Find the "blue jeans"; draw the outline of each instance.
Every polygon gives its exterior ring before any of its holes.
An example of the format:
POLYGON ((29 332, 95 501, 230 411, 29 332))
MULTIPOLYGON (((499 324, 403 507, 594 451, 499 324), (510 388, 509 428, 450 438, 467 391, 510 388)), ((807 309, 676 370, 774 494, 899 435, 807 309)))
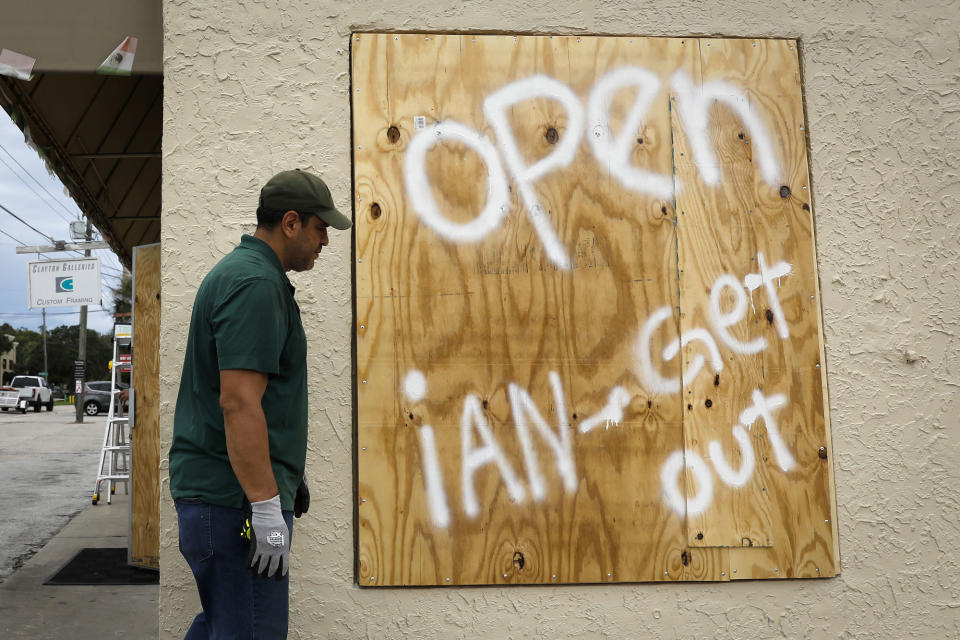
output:
MULTIPOLYGON (((203 611, 196 616, 184 640, 273 640, 286 638, 288 628, 289 574, 280 580, 254 576, 247 564, 249 543, 240 536, 245 516, 244 510, 213 505, 191 498, 175 500, 179 527, 179 548, 195 576, 203 611)), ((285 510, 283 516, 292 537, 293 513, 285 510)))

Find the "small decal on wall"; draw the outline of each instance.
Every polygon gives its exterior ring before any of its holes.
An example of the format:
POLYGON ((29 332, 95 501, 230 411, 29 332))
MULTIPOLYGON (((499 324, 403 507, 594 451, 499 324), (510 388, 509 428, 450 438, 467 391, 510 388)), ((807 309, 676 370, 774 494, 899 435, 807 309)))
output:
POLYGON ((425 129, 426 125, 426 116, 415 116, 413 120, 414 120, 414 130, 421 130, 425 129))

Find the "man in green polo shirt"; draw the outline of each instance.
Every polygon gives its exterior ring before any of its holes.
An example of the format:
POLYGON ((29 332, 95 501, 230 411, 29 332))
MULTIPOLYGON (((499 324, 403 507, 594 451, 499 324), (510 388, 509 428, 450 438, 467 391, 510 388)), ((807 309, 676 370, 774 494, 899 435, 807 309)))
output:
POLYGON ((194 304, 174 420, 174 433, 169 455, 170 485, 178 515, 180 549, 194 574, 203 608, 186 634, 188 640, 210 638, 285 638, 287 633, 290 541, 294 516, 306 511, 310 500, 304 477, 308 425, 306 355, 307 345, 293 288, 285 272, 310 270, 328 242, 327 227, 346 230, 352 222, 335 208, 328 188, 320 178, 299 170, 277 173, 261 190, 255 234, 242 236, 240 244, 212 269, 200 285, 194 304))

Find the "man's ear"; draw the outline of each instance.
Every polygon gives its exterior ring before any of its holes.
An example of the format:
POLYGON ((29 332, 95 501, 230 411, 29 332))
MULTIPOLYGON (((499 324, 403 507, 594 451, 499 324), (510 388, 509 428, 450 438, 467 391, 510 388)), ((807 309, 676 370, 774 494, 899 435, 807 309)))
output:
POLYGON ((280 226, 285 236, 292 237, 298 234, 301 226, 301 222, 299 214, 293 210, 287 210, 281 219, 280 226))

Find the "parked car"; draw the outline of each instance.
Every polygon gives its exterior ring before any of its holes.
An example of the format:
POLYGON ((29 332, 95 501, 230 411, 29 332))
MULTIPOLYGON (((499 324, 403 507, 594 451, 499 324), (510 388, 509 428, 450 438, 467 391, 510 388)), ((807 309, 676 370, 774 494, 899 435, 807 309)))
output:
MULTIPOLYGON (((95 416, 102 412, 108 411, 111 397, 111 381, 91 381, 84 384, 84 403, 83 408, 86 415, 91 416, 95 416)), ((129 389, 128 383, 118 383, 118 389, 129 389)))
POLYGON ((54 384, 50 387, 52 392, 54 400, 66 398, 66 392, 62 386, 54 384))
POLYGON ((40 376, 35 376, 17 375, 12 380, 10 386, 19 390, 20 400, 25 400, 29 406, 32 406, 35 412, 39 412, 42 407, 46 407, 48 411, 53 411, 54 402, 52 392, 44 378, 40 376))

